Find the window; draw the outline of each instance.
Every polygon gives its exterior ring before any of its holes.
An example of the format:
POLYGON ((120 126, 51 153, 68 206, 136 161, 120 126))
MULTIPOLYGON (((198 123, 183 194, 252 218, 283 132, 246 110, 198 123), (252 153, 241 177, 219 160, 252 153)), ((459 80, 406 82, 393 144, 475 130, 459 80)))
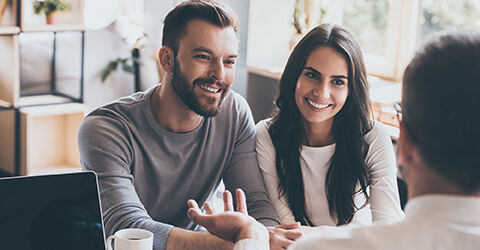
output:
POLYGON ((343 24, 347 29, 353 33, 362 48, 367 68, 369 74, 391 79, 398 79, 403 71, 403 65, 410 58, 404 55, 410 55, 414 47, 414 42, 413 38, 415 33, 417 20, 416 9, 415 0, 344 0, 343 13, 343 24))
POLYGON ((467 29, 480 30, 480 1, 476 0, 444 0, 440 1, 436 0, 421 0, 421 5, 422 11, 420 19, 420 34, 417 39, 417 45, 418 47, 436 32, 445 30, 462 29, 467 29))
POLYGON ((372 56, 385 57, 387 53, 387 27, 389 4, 387 0, 345 0, 343 10, 343 24, 356 38, 359 43, 362 44, 362 49, 364 53, 372 56))
POLYGON ((414 52, 433 34, 440 31, 458 29, 473 29, 480 30, 480 1, 476 0, 344 0, 342 9, 343 15, 342 23, 356 38, 363 50, 365 60, 369 74, 396 80, 400 79, 404 69, 414 52))

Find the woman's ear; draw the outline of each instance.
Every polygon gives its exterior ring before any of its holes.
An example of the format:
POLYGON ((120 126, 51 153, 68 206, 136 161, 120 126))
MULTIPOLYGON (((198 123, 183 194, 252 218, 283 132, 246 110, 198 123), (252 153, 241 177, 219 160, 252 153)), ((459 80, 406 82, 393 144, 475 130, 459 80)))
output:
POLYGON ((172 49, 170 47, 166 46, 162 46, 160 50, 158 55, 160 64, 164 71, 167 72, 173 72, 174 64, 174 56, 175 56, 172 49))

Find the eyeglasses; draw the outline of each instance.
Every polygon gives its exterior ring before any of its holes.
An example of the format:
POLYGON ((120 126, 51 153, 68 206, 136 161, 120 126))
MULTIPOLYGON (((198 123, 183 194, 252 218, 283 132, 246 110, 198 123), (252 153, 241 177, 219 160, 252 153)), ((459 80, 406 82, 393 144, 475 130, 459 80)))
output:
POLYGON ((402 111, 401 104, 399 102, 395 102, 393 105, 394 108, 396 112, 396 115, 399 125, 402 120, 402 111))

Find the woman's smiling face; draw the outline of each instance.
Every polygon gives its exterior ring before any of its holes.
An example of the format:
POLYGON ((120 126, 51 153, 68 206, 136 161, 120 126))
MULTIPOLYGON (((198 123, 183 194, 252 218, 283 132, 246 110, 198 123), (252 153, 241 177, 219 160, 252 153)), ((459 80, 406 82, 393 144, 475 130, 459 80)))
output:
POLYGON ((296 104, 303 117, 303 121, 311 125, 332 125, 334 117, 342 108, 346 101, 348 94, 348 65, 343 55, 330 47, 322 46, 315 49, 310 53, 305 66, 298 79, 295 91, 295 98, 296 104))

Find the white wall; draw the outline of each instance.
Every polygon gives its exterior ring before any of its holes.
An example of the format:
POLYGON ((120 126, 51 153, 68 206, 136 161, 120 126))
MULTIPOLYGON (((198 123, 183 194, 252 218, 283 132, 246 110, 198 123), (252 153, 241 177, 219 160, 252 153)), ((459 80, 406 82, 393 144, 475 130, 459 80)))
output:
MULTIPOLYGON (((85 104, 92 109, 126 95, 133 93, 134 89, 134 82, 133 75, 125 73, 121 70, 117 70, 102 84, 99 75, 101 71, 110 61, 120 57, 125 57, 129 56, 130 50, 128 46, 117 33, 112 29, 114 27, 110 26, 99 30, 86 32, 85 53, 84 99, 85 104)), ((141 50, 141 56, 142 62, 141 69, 141 88, 145 89, 159 82, 159 79, 154 58, 155 52, 161 45, 161 37, 163 26, 163 20, 166 15, 173 7, 173 0, 144 0, 144 32, 149 36, 141 50)), ((247 45, 248 22, 249 0, 226 0, 225 2, 231 6, 240 18, 240 57, 236 67, 236 79, 232 89, 237 92, 245 96, 247 83, 246 59, 247 45)))
POLYGON ((110 75, 103 83, 100 78, 100 73, 110 61, 120 57, 128 57, 130 52, 129 47, 110 25, 109 27, 95 31, 87 31, 85 35, 85 53, 84 76, 84 102, 90 110, 128 94, 133 93, 134 89, 134 79, 132 74, 125 73, 120 69, 110 75))
POLYGON ((294 0, 250 0, 249 22, 249 26, 247 60, 247 65, 268 69, 274 67, 283 66, 287 59, 289 54, 289 42, 294 30, 292 23, 293 19, 294 0))

